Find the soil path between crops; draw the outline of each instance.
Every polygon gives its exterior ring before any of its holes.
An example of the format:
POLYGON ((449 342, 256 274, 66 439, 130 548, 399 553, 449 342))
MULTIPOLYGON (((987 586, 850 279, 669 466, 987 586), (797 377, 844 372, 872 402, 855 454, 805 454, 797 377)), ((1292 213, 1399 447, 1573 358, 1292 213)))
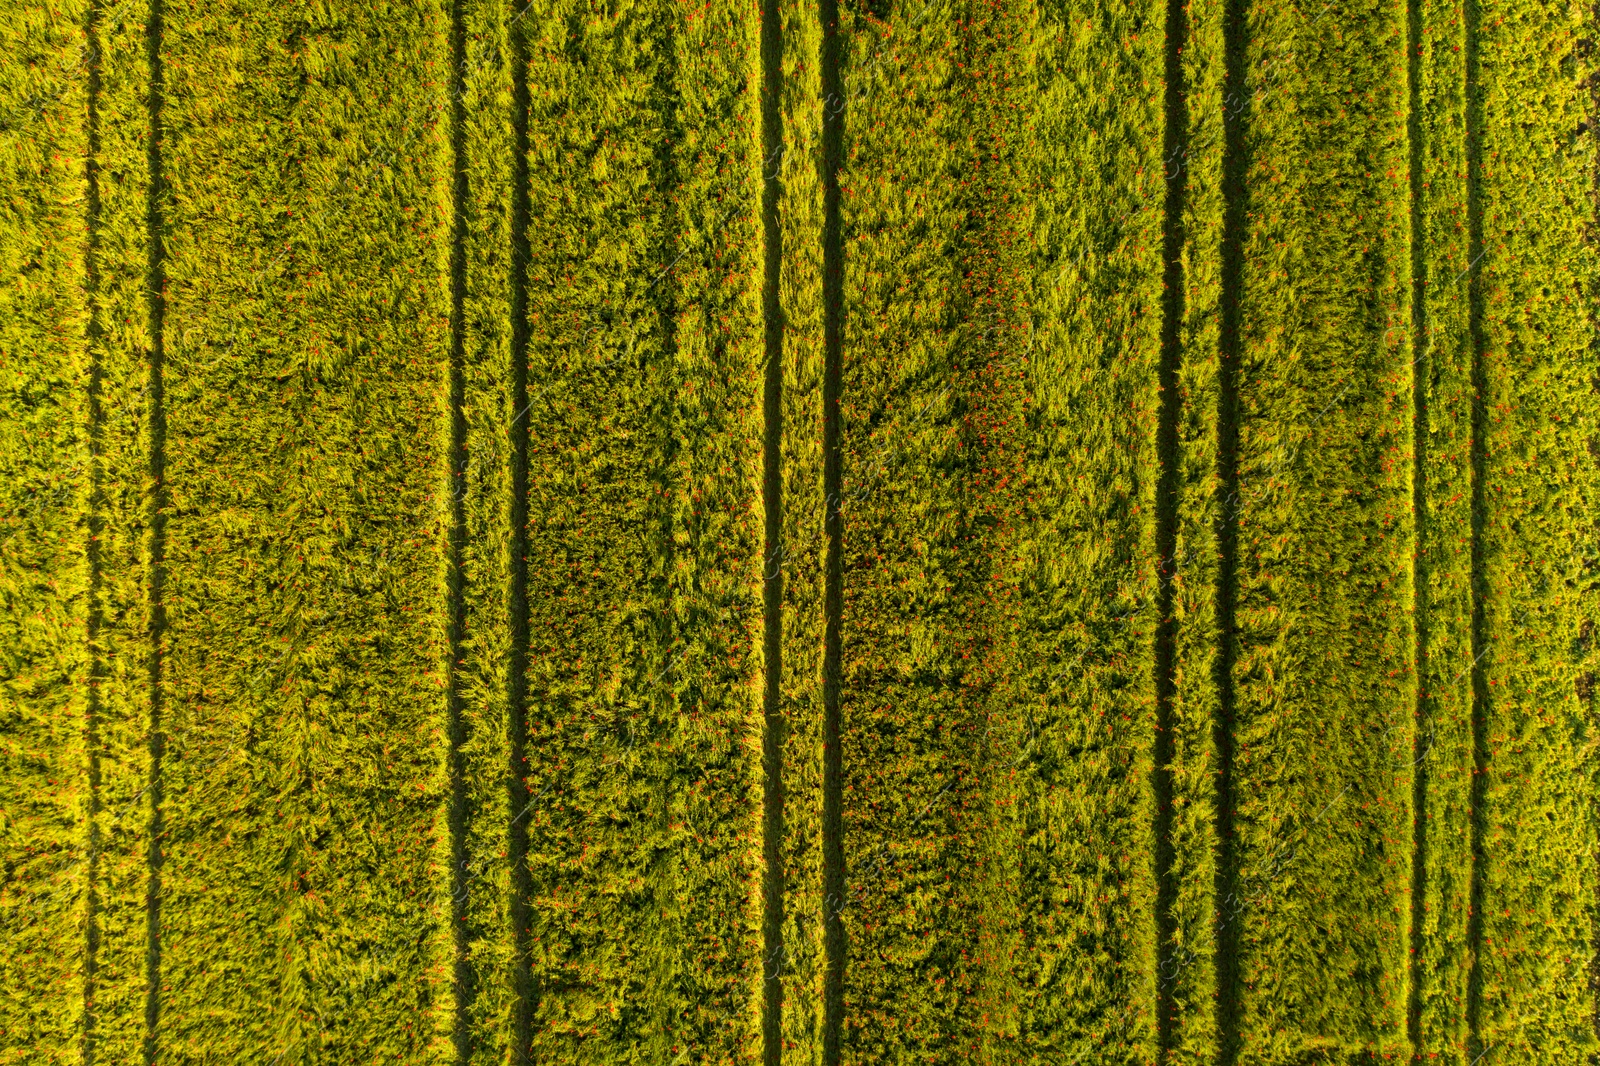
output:
POLYGON ((164 392, 165 253, 163 240, 165 185, 162 132, 164 92, 162 53, 164 1, 152 0, 146 32, 146 48, 149 73, 148 108, 147 264, 146 283, 150 336, 148 391, 149 401, 149 545, 148 580, 149 780, 150 809, 147 841, 146 932, 147 938, 144 1055, 147 1062, 155 1062, 160 1022, 162 958, 161 913, 162 838, 164 833, 162 764, 164 752, 162 681, 164 669, 162 649, 166 626, 164 600, 167 487, 165 483, 166 418, 164 392))

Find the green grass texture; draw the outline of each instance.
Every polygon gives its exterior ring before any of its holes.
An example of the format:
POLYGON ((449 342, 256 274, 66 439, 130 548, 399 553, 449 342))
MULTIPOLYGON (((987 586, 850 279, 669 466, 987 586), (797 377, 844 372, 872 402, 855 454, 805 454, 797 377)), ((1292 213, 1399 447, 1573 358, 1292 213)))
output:
POLYGON ((1600 399, 1597 10, 1566 0, 384 0, 4 0, 0 36, 0 1063, 861 1066, 1600 1066, 1600 399))

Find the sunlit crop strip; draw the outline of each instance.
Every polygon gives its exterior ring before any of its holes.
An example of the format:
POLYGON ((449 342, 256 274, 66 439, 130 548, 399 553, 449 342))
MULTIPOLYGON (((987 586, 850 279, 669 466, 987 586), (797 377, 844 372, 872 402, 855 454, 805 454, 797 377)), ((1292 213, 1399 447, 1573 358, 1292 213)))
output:
POLYGON ((755 1055, 760 1033, 762 394, 759 99, 749 76, 758 46, 756 14, 745 5, 688 6, 664 1, 618 13, 555 5, 530 12, 530 155, 528 604, 530 613, 527 733, 533 972, 537 992, 530 1058, 609 1063, 636 1053, 646 1061, 736 1061, 755 1055))
POLYGON ((1237 929, 1237 1036, 1224 1031, 1224 1061, 1275 1061, 1319 1047, 1381 1054, 1409 1051, 1406 1033, 1414 696, 1412 605, 1409 295, 1404 5, 1387 1, 1349 5, 1329 1, 1300 9, 1264 7, 1250 11, 1245 111, 1247 212, 1243 249, 1237 375, 1237 528, 1232 791, 1237 869, 1231 891, 1218 902, 1219 919, 1237 929))
POLYGON ((90 466, 92 368, 86 342, 86 280, 89 213, 86 206, 88 75, 85 5, 15 4, 0 27, 0 49, 8 58, 0 73, 0 338, 0 643, 5 649, 5 684, 0 690, 0 894, 0 1061, 22 1063, 37 1055, 65 1062, 80 1053, 80 1019, 92 991, 85 924, 91 923, 87 817, 95 800, 86 748, 95 738, 86 637, 92 553, 90 466))
POLYGON ((1467 127, 1482 140, 1470 159, 1480 233, 1472 306, 1482 442, 1476 457, 1484 509, 1480 531, 1481 662, 1478 692, 1481 829, 1476 958, 1468 991, 1469 1055, 1489 1053, 1528 1063, 1568 1062, 1595 1049, 1593 1000, 1585 961, 1593 946, 1596 888, 1591 862, 1596 846, 1591 794, 1592 725, 1579 701, 1578 678, 1586 666, 1581 638, 1594 616, 1596 469, 1593 441, 1599 405, 1596 351, 1588 329, 1595 270, 1583 239, 1594 218, 1593 148, 1573 137, 1589 108, 1576 73, 1592 68, 1579 56, 1580 8, 1496 1, 1469 10, 1469 85, 1479 93, 1467 127))
POLYGON ((1135 3, 1044 3, 1038 10, 1036 53, 1022 61, 1029 73, 1026 183, 1019 198, 1030 222, 1031 327, 1022 365, 1028 394, 1019 661, 1023 684, 1013 701, 1018 749, 994 774, 1016 776, 1019 911, 1017 1038, 1024 1061, 1046 1063, 1063 1056, 1128 1063, 1151 1061, 1157 1046, 1157 808, 1151 760, 1156 750, 1156 491, 1163 279, 1165 4, 1135 3))
POLYGON ((773 162, 780 181, 779 221, 782 252, 779 299, 782 318, 782 527, 778 558, 767 560, 767 568, 782 571, 781 771, 784 801, 782 954, 764 963, 781 978, 783 1062, 815 1066, 821 1060, 824 1017, 823 872, 822 868, 824 572, 826 498, 823 475, 823 342, 822 267, 823 247, 822 122, 824 103, 820 77, 821 29, 817 5, 806 0, 783 0, 779 7, 783 40, 781 110, 783 153, 773 162))
POLYGON ((448 992, 449 958, 438 952, 437 816, 444 793, 444 440, 448 344, 448 18, 437 5, 398 11, 328 10, 316 21, 266 7, 232 13, 175 1, 164 13, 166 318, 165 407, 167 483, 164 811, 158 1058, 279 1056, 350 1061, 418 1060, 440 1040, 427 1008, 448 992))

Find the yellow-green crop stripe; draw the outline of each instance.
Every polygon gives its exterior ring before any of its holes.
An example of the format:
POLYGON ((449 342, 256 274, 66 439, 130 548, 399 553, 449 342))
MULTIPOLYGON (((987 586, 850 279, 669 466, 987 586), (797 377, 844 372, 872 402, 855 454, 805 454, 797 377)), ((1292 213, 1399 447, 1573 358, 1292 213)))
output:
POLYGON ((978 747, 981 699, 960 691, 959 680, 973 647, 958 647, 961 606, 975 598, 972 578, 952 549, 959 539, 961 487, 968 479, 952 382, 961 345, 955 262, 961 221, 961 107, 950 97, 959 80, 960 23, 952 5, 847 3, 837 4, 837 80, 824 68, 824 104, 842 124, 834 163, 838 194, 837 243, 837 263, 838 289, 823 293, 838 345, 828 389, 837 399, 837 431, 823 447, 837 447, 838 545, 829 544, 837 589, 837 751, 823 788, 836 790, 838 819, 824 819, 837 859, 826 850, 824 917, 837 922, 836 947, 829 951, 830 997, 823 1061, 828 1064, 902 1060, 953 1061, 959 1040, 972 1055, 979 976, 976 957, 981 839, 975 822, 982 800, 978 747))
POLYGON ((434 1015, 448 993, 449 960, 443 957, 437 810, 444 796, 444 555, 449 203, 448 12, 439 4, 215 5, 167 0, 159 39, 164 103, 159 187, 164 249, 164 532, 159 1005, 151 1048, 157 1060, 420 1062, 443 1055, 434 1015))
POLYGON ((1236 207, 1242 224, 1233 323, 1223 322, 1223 376, 1233 387, 1220 429, 1237 482, 1222 548, 1233 603, 1223 638, 1230 669, 1222 716, 1231 723, 1231 776, 1218 799, 1232 828, 1219 919, 1224 1062, 1275 1062, 1322 1051, 1338 1057, 1408 1053, 1407 1031, 1415 679, 1412 622, 1412 423, 1405 4, 1387 0, 1317 0, 1301 7, 1248 3, 1230 28, 1245 63, 1229 72, 1243 129, 1236 207))
POLYGON ((745 1062, 760 1055, 762 850, 762 254, 757 6, 720 0, 696 8, 662 1, 610 10, 564 1, 530 8, 528 19, 528 413, 526 734, 532 995, 529 1060, 578 1063, 745 1062))
POLYGON ((1414 402, 1417 548, 1416 614, 1419 689, 1411 773, 1419 804, 1413 812, 1413 871, 1420 876, 1421 895, 1411 899, 1413 1039, 1424 1060, 1464 1061, 1469 944, 1467 935, 1472 871, 1470 817, 1473 750, 1471 541, 1472 537, 1472 358, 1468 330, 1470 259, 1467 211, 1463 0, 1413 0, 1411 116, 1414 160, 1412 198, 1417 213, 1412 344, 1414 402))
POLYGON ((1478 495, 1475 714, 1477 718, 1473 967, 1468 983, 1468 1052, 1535 1064, 1576 1061, 1595 1054, 1594 1001, 1586 965, 1593 948, 1595 899, 1591 724, 1578 697, 1586 622, 1593 619, 1595 481, 1596 353, 1592 324, 1595 258, 1584 238, 1594 219, 1593 142, 1577 134, 1588 114, 1581 41, 1592 29, 1592 11, 1578 4, 1492 0, 1467 8, 1468 163, 1473 259, 1481 255, 1470 289, 1471 336, 1475 363, 1478 495))
POLYGON ((94 921, 86 818, 96 800, 87 752, 94 735, 87 620, 91 579, 90 457, 92 368, 86 342, 88 45, 85 4, 14 3, 0 20, 0 205, 0 648, 0 900, 0 1062, 78 1063, 82 1018, 94 985, 87 933, 94 921))
POLYGON ((1002 4, 840 4, 837 93, 831 102, 824 68, 824 107, 840 107, 837 306, 824 308, 837 322, 838 483, 839 517, 838 827, 837 899, 824 899, 824 917, 838 915, 841 949, 832 953, 838 1062, 963 1061, 1006 1056, 1017 1029, 1017 780, 1010 775, 1022 743, 1014 713, 1023 526, 1028 265, 1023 167, 1029 12, 1002 4))
POLYGON ((1087 1058, 1110 1063, 1152 1062, 1157 1055, 1157 811, 1152 759, 1156 749, 1157 496, 1165 197, 1163 162, 1166 3, 1041 2, 1033 11, 1035 46, 1020 62, 1026 74, 1028 181, 1017 200, 1028 249, 1030 331, 1011 360, 1027 383, 1018 692, 1011 699, 1013 752, 991 773, 1015 779, 1015 859, 996 854, 1012 866, 1018 927, 1016 1004, 1006 1018, 1019 1062, 1042 1063, 1087 1058))
POLYGON ((780 306, 783 330, 781 413, 782 533, 777 558, 766 563, 782 580, 782 668, 780 698, 782 745, 784 918, 781 956, 764 962, 781 980, 782 1061, 790 1066, 819 1066, 824 1022, 823 871, 822 867, 824 574, 826 545, 822 405, 824 371, 822 281, 823 233, 821 39, 818 5, 810 0, 781 0, 782 64, 782 152, 775 162, 780 180, 780 306))

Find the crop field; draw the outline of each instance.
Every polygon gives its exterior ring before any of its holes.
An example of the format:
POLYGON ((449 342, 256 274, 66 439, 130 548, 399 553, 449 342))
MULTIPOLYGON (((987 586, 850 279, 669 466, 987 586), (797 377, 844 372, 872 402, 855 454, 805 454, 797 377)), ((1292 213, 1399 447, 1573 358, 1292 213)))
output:
POLYGON ((1600 9, 1567 0, 735 0, 0 0, 0 1063, 909 1066, 1600 1066, 1600 65, 1600 9))

